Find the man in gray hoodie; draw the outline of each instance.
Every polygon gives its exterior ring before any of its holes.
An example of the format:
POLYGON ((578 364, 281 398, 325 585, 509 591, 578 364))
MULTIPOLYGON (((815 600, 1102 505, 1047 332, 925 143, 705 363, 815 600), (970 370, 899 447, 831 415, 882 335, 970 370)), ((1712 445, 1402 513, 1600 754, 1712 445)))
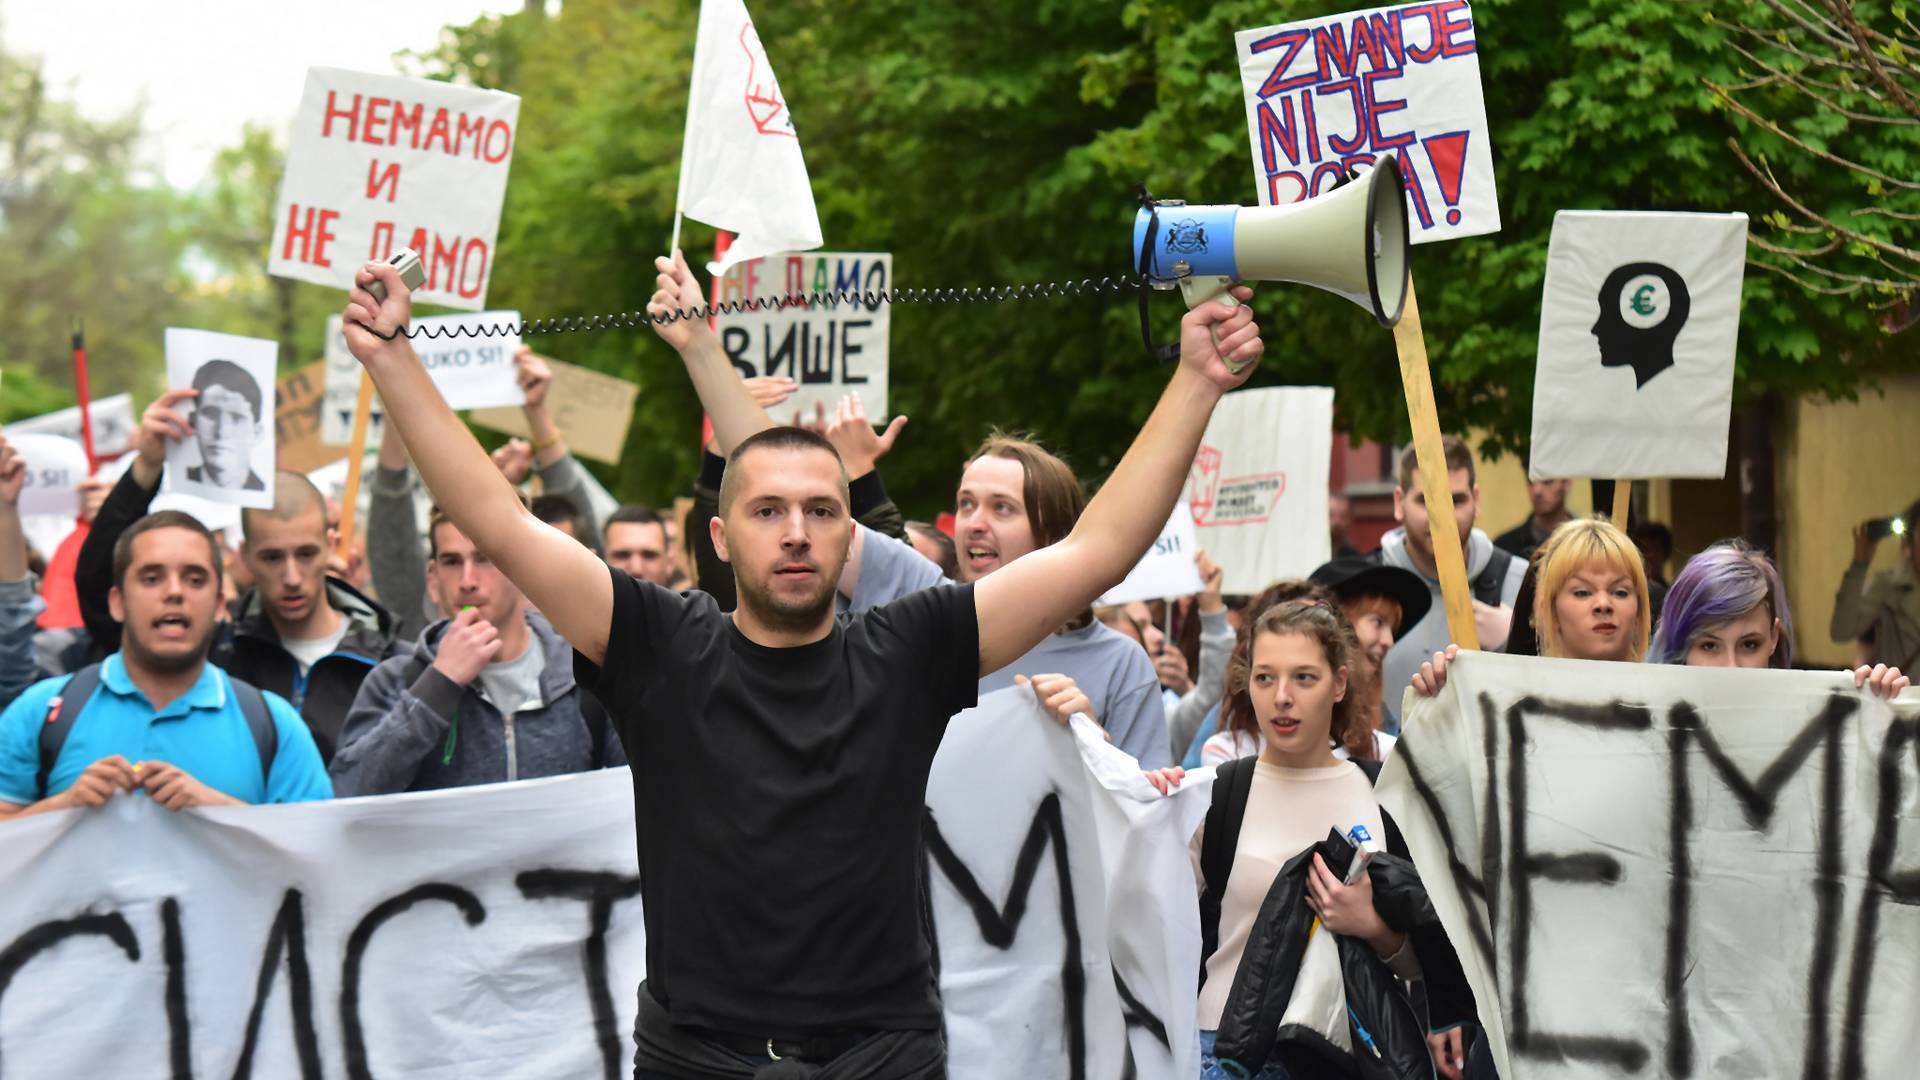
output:
POLYGON ((523 595, 436 507, 430 524, 427 587, 445 618, 426 629, 412 653, 382 662, 366 679, 348 717, 330 771, 337 797, 436 789, 569 773, 626 764, 622 746, 599 702, 574 680, 571 648, 539 613, 529 610, 523 595))
MULTIPOLYGON (((1423 618, 1400 636, 1382 661, 1383 721, 1388 734, 1399 735, 1399 704, 1421 662, 1451 644, 1431 537, 1427 506, 1420 488, 1414 450, 1410 446, 1401 454, 1394 497, 1395 517, 1402 525, 1386 534, 1373 558, 1380 563, 1412 571, 1426 581, 1433 603, 1423 618)), ((1496 652, 1505 646, 1511 624, 1514 602, 1526 573, 1526 561, 1497 548, 1485 533, 1475 528, 1480 499, 1472 454, 1463 440, 1450 434, 1443 441, 1456 521, 1466 561, 1481 649, 1496 652)))

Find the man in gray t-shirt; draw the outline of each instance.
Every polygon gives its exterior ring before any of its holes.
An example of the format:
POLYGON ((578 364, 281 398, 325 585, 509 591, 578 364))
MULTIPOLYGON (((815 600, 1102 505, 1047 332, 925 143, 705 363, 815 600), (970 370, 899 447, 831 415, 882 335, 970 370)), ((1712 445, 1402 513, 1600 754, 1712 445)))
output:
MULTIPOLYGON (((1071 529, 1082 503, 1077 483, 1061 461, 1030 442, 995 436, 967 463, 956 498, 955 539, 962 581, 976 581, 1033 549, 1052 543, 1071 529), (1044 477, 1033 489, 1041 512, 1032 513, 1026 503, 1029 469, 1044 477)), ((1115 744, 1138 759, 1143 770, 1172 764, 1158 677, 1140 644, 1088 616, 1087 624, 1070 626, 1053 634, 1013 663, 981 678, 981 694, 1014 685, 1016 675, 1063 674, 1075 680, 1115 744)), ((949 583, 937 566, 908 544, 860 526, 839 588, 855 612, 883 604, 917 590, 949 583)))

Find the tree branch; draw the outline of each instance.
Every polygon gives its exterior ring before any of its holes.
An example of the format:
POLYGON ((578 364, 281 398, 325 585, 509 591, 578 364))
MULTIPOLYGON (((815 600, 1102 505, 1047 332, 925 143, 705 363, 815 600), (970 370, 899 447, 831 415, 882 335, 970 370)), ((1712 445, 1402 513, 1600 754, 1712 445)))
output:
POLYGON ((1729 137, 1727 143, 1743 166, 1766 188, 1779 199, 1804 217, 1820 223, 1840 235, 1888 254, 1920 264, 1920 252, 1889 243, 1848 228, 1813 211, 1787 193, 1770 174, 1755 164, 1734 137, 1729 137))
POLYGON ((1840 296, 1849 296, 1859 291, 1863 286, 1857 284, 1838 287, 1826 287, 1803 280, 1790 271, 1771 262, 1749 258, 1747 265, 1770 271, 1788 280, 1805 291, 1821 295, 1840 296))
MULTIPOLYGON (((1811 88, 1815 85, 1827 85, 1801 79, 1793 74, 1777 68, 1730 40, 1726 46, 1769 73, 1773 78, 1756 80, 1752 83, 1741 86, 1729 87, 1729 91, 1751 89, 1781 81, 1787 82, 1806 96, 1819 103, 1828 110, 1851 119, 1864 122, 1903 126, 1920 126, 1920 118, 1881 116, 1849 110, 1811 88)), ((1881 100, 1878 96, 1868 95, 1875 100, 1881 100)))
POLYGON ((1865 165, 1851 161, 1815 147, 1782 129, 1779 125, 1755 112, 1741 103, 1722 87, 1704 78, 1703 83, 1716 92, 1728 107, 1789 144, 1812 156, 1890 185, 1909 190, 1920 191, 1920 183, 1900 179, 1865 165))
POLYGON ((1872 77, 1885 89, 1896 105, 1913 117, 1920 119, 1920 105, 1910 93, 1887 74, 1867 37, 1867 30, 1852 14, 1850 6, 1834 0, 1827 0, 1827 5, 1846 28, 1856 45, 1856 50, 1872 77))

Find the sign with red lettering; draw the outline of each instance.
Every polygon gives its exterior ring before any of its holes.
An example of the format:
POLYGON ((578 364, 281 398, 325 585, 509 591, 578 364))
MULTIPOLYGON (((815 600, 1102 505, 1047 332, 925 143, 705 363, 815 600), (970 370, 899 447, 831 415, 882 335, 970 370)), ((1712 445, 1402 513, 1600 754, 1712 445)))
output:
POLYGON ((1440 0, 1359 11, 1239 32, 1234 41, 1241 70, 1259 205, 1281 205, 1325 193, 1354 167, 1366 168, 1383 153, 1396 155, 1407 193, 1411 241, 1419 243, 1497 232, 1500 225, 1472 11, 1467 0, 1440 0))
POLYGON ((1186 494, 1196 529, 1194 543, 1224 569, 1224 592, 1252 594, 1279 578, 1304 577, 1330 557, 1329 501, 1334 391, 1324 387, 1267 387, 1241 390, 1226 395, 1214 411, 1190 471, 1186 494))
POLYGON ((808 252, 764 257, 737 264, 713 284, 716 303, 781 302, 762 310, 720 315, 715 322, 724 351, 742 376, 786 376, 799 385, 795 395, 775 410, 775 419, 784 422, 796 411, 811 419, 817 406, 824 406, 830 418, 845 394, 858 394, 869 418, 878 424, 887 423, 889 355, 890 304, 865 302, 868 296, 891 288, 891 254, 808 252), (806 305, 806 297, 839 294, 845 298, 832 304, 806 305))
POLYGON ((290 146, 278 205, 268 271, 278 276, 345 288, 364 261, 385 259, 400 248, 412 248, 422 260, 427 282, 413 295, 420 301, 469 310, 483 309, 517 123, 519 100, 515 95, 439 82, 315 67, 309 71, 290 146))

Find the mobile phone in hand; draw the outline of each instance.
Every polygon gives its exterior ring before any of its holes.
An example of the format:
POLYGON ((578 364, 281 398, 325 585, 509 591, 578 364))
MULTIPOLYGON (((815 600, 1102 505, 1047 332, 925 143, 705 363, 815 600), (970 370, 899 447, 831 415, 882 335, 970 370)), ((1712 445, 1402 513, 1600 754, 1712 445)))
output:
POLYGON ((1870 519, 1865 524, 1868 538, 1874 540, 1880 540, 1892 535, 1905 535, 1905 522, 1897 516, 1891 516, 1882 518, 1870 519))

